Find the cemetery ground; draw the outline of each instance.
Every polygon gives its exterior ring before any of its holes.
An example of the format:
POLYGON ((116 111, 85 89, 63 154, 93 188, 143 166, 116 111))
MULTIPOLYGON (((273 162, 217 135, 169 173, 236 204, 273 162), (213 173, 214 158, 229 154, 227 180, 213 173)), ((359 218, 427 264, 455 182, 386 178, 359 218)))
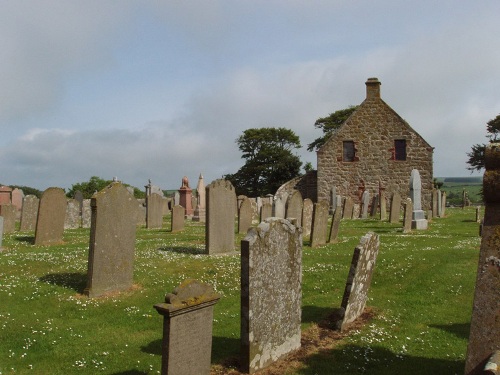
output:
MULTIPOLYGON (((433 218, 428 230, 402 234, 402 226, 372 219, 342 221, 338 243, 315 248, 310 248, 308 236, 304 238, 303 259, 303 305, 302 314, 303 348, 260 373, 265 374, 348 374, 359 373, 382 374, 463 374, 480 241, 474 207, 446 209, 447 218, 433 218), (380 234, 380 248, 367 304, 369 313, 345 335, 330 328, 332 312, 340 306, 353 251, 359 240, 368 230, 380 234)), ((92 300, 82 294, 86 284, 89 229, 65 230, 63 246, 34 246, 32 232, 17 232, 4 235, 3 245, 6 249, 0 255, 0 374, 154 374, 160 372, 163 317, 154 310, 153 305, 164 301, 164 296, 187 278, 194 278, 212 285, 222 297, 214 309, 212 374, 237 374, 240 328, 240 267, 239 242, 244 236, 238 235, 234 254, 222 256, 204 256, 204 223, 186 221, 186 229, 180 233, 171 233, 169 229, 150 230, 140 227, 137 232, 133 290, 92 300)), ((170 218, 166 217, 163 228, 170 228, 170 218)))

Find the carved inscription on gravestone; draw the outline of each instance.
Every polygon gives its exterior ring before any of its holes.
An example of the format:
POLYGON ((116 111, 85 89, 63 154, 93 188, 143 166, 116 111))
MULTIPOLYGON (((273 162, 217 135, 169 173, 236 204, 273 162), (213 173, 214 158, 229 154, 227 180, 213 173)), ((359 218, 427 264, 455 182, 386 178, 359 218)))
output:
POLYGON ((256 228, 252 228, 241 243, 241 336, 242 366, 246 372, 253 373, 269 365, 284 355, 300 347, 301 342, 301 314, 302 242, 301 230, 287 220, 276 218, 269 218, 256 228))

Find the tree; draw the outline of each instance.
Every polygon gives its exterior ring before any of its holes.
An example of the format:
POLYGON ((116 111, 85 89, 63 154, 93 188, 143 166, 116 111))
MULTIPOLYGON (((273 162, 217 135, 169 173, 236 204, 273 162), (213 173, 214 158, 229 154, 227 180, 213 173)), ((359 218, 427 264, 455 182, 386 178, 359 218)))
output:
MULTIPOLYGON (((467 164, 470 165, 466 168, 472 172, 476 170, 479 171, 484 168, 485 164, 485 144, 476 144, 471 147, 471 151, 467 153, 468 159, 467 164)), ((490 139, 490 143, 499 141, 500 131, 500 114, 493 119, 488 121, 486 129, 488 134, 485 136, 490 139)))
POLYGON ((238 195, 242 194, 253 197, 262 196, 269 194, 274 194, 282 184, 299 175, 302 163, 297 155, 293 155, 292 151, 301 147, 299 138, 291 129, 281 128, 265 127, 267 128, 253 128, 245 130, 241 136, 236 139, 239 148, 242 152, 242 158, 246 160, 245 164, 234 174, 228 174, 223 177, 231 182, 235 188, 238 195))
POLYGON ((347 108, 335 111, 335 112, 330 114, 329 116, 317 119, 314 125, 315 128, 323 129, 323 136, 318 138, 308 145, 307 150, 310 151, 317 151, 326 141, 332 134, 334 130, 338 129, 347 119, 358 107, 352 105, 347 108))
POLYGON ((88 182, 83 182, 77 183, 72 185, 71 189, 66 193, 67 197, 74 197, 76 191, 81 191, 84 199, 90 199, 94 193, 101 190, 110 184, 113 180, 105 180, 101 178, 96 176, 92 176, 88 182))

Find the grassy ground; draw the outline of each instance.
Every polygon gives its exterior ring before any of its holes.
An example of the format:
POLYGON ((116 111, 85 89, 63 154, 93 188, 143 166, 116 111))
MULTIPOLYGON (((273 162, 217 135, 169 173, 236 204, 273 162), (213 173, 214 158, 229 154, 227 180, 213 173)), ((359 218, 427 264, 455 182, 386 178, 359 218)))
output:
MULTIPOLYGON (((7 249, 0 253, 0 374, 159 374, 161 358, 162 317, 153 309, 153 304, 162 302, 166 292, 171 292, 184 278, 195 278, 213 285, 223 297, 215 307, 212 364, 223 373, 235 373, 228 364, 236 364, 239 351, 239 282, 240 262, 238 244, 234 256, 210 257, 202 254, 204 247, 204 227, 189 221, 185 232, 172 234, 167 230, 138 229, 133 290, 105 298, 89 299, 81 295, 86 281, 89 231, 84 229, 65 231, 65 245, 45 247, 32 246, 33 233, 17 233, 4 235, 3 244, 7 249)), ((353 250, 360 237, 368 231, 374 231, 381 236, 381 246, 368 303, 375 316, 345 337, 329 340, 319 348, 313 348, 294 360, 293 366, 282 365, 280 372, 295 375, 368 373, 373 374, 459 374, 463 372, 480 238, 473 208, 463 209, 447 209, 448 218, 434 219, 429 230, 403 234, 400 226, 374 220, 342 221, 339 244, 312 249, 305 238, 303 261, 303 337, 313 337, 321 328, 327 337, 329 331, 320 324, 340 303, 353 250)), ((164 228, 170 228, 167 218, 164 228)))

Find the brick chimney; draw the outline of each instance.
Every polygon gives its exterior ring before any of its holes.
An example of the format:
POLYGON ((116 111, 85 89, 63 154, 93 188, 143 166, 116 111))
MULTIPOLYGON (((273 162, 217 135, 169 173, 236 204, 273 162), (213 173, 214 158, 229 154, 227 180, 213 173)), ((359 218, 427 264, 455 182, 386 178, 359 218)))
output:
POLYGON ((365 81, 366 87, 366 99, 373 99, 377 98, 380 99, 380 90, 381 82, 377 79, 379 78, 368 78, 366 82, 365 81))

